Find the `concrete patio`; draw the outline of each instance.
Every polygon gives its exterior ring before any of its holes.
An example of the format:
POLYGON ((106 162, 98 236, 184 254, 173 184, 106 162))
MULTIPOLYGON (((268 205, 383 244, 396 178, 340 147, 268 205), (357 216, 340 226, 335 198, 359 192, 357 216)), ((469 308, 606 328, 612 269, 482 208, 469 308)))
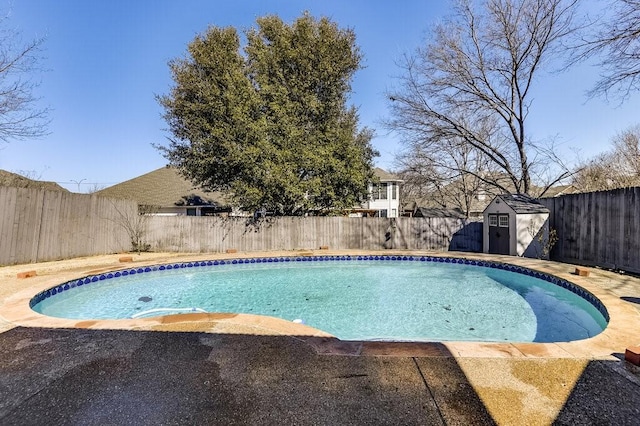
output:
MULTIPOLYGON (((185 315, 142 320, 84 321, 57 320, 33 313, 25 304, 29 295, 71 278, 128 266, 118 262, 119 256, 114 255, 0 268, 0 424, 447 424, 637 424, 640 414, 640 368, 621 360, 625 348, 640 344, 640 279, 595 269, 588 278, 570 275, 575 266, 509 257, 506 261, 551 272, 585 287, 604 301, 612 315, 611 325, 601 335, 583 341, 553 344, 501 344, 458 342, 417 344, 389 344, 342 342, 309 327, 249 316, 185 315), (18 280, 17 273, 35 270, 37 276, 18 280)), ((154 254, 133 255, 136 265, 181 261, 186 259, 247 256, 243 253, 230 255, 200 255, 154 254)), ((254 256, 296 255, 289 253, 250 253, 254 256)))

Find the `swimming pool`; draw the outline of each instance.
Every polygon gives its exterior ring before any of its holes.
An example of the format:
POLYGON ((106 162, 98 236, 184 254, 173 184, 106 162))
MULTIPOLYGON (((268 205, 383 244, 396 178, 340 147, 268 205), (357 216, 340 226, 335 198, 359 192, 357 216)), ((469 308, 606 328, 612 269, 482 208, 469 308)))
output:
POLYGON ((343 340, 442 341, 452 340, 528 342, 554 342, 584 339, 600 333, 607 325, 608 313, 600 301, 584 289, 553 276, 503 263, 427 256, 310 256, 242 259, 193 262, 137 268, 91 276, 65 283, 37 294, 30 302, 32 309, 43 314, 56 317, 86 319, 122 318, 173 313, 172 309, 199 308, 209 312, 228 312, 267 315, 303 323, 330 333, 343 340))

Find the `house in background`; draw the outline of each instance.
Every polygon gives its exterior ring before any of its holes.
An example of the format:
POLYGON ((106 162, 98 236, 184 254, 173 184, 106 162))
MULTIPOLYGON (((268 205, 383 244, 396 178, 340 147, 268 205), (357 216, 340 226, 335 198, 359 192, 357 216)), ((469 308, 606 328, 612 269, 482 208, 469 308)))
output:
POLYGON ((128 199, 136 201, 139 206, 143 206, 148 214, 174 216, 179 215, 196 216, 221 215, 229 215, 231 209, 221 193, 205 191, 195 186, 189 181, 180 175, 176 169, 170 166, 166 166, 156 170, 96 192, 97 195, 111 198, 128 199))
MULTIPOLYGON (((146 214, 161 215, 171 215, 204 216, 215 215, 246 216, 252 213, 233 208, 221 192, 207 191, 195 186, 189 181, 180 175, 174 167, 166 166, 151 172, 101 190, 96 192, 98 196, 133 200, 145 208, 146 214)), ((399 213, 400 185, 403 181, 395 176, 377 167, 373 172, 378 179, 376 184, 369 185, 369 199, 361 205, 348 211, 350 216, 398 217, 399 213)))
POLYGON ((392 174, 380 168, 375 168, 373 172, 378 181, 369 185, 368 191, 369 195, 368 199, 359 206, 348 211, 349 217, 362 217, 366 216, 394 218, 400 216, 400 188, 403 180, 392 174))

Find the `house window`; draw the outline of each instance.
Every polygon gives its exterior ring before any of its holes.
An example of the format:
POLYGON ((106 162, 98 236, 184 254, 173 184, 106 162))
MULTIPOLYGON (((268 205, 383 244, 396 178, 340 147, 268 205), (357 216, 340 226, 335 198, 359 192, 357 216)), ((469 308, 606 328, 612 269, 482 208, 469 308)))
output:
POLYGON ((509 225, 509 219, 508 215, 501 215, 497 218, 499 218, 499 227, 508 227, 509 225))
POLYGON ((387 209, 382 209, 377 212, 377 216, 379 217, 386 218, 387 216, 387 209))
POLYGON ((397 209, 393 208, 395 209, 391 209, 391 217, 397 217, 397 209))
POLYGON ((372 188, 372 199, 375 200, 386 200, 387 198, 387 184, 385 183, 381 183, 379 184, 374 184, 372 188))
POLYGON ((392 200, 396 200, 397 198, 397 185, 395 184, 391 184, 391 189, 392 193, 391 196, 392 200))
POLYGON ((493 226, 493 227, 497 226, 497 216, 495 215, 489 215, 489 226, 493 226))

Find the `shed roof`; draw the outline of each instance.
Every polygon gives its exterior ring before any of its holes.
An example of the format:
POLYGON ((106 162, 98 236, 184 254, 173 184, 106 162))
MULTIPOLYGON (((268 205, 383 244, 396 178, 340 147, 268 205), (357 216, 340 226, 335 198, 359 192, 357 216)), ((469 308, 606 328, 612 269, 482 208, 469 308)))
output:
POLYGON ((549 209, 532 197, 522 194, 503 194, 498 196, 495 198, 500 198, 503 202, 511 208, 518 214, 549 213, 549 209))
POLYGON ((174 167, 166 166, 140 176, 98 191, 97 194, 105 197, 120 198, 135 200, 138 204, 162 207, 174 207, 184 201, 183 197, 197 196, 206 201, 219 205, 227 204, 221 192, 209 192, 195 186, 189 181, 180 175, 174 167))

